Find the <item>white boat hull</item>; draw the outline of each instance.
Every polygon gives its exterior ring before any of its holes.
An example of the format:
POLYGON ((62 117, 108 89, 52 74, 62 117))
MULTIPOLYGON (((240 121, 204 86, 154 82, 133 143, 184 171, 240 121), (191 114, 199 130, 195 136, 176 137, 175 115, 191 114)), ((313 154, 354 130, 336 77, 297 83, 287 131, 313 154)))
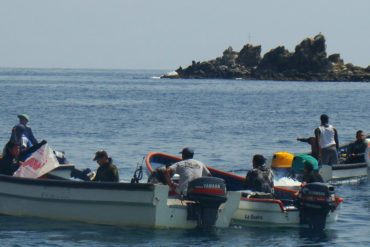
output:
MULTIPOLYGON (((265 226, 274 227, 280 226, 293 227, 301 227, 300 220, 300 214, 298 209, 293 206, 289 206, 285 207, 280 200, 268 199, 254 199, 242 198, 239 205, 238 210, 234 214, 232 218, 232 224, 243 225, 265 226)), ((329 213, 329 214, 325 223, 329 224, 337 220, 338 214, 339 205, 335 211, 329 213)))
POLYGON ((330 165, 324 165, 320 168, 319 172, 322 177, 323 177, 324 181, 329 183, 333 185, 339 184, 350 183, 354 183, 368 179, 368 167, 366 163, 361 163, 357 164, 336 164, 332 166, 330 165))
MULTIPOLYGON (((187 209, 186 202, 175 199, 168 199, 168 186, 145 184, 107 183, 70 181, 40 180, 9 177, 0 175, 0 213, 15 216, 32 216, 60 220, 69 220, 100 224, 155 228, 183 228, 187 229, 197 227, 197 222, 193 220, 187 220, 187 209)), ((216 223, 216 227, 228 227, 231 217, 239 205, 240 194, 233 192, 229 192, 227 201, 220 206, 216 223)))

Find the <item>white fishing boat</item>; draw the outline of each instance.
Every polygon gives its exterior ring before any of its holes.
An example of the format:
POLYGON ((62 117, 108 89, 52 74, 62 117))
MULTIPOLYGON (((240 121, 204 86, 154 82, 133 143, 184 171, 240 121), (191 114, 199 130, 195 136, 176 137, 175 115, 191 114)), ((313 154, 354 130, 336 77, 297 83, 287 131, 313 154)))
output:
MULTIPOLYGON (((325 173, 323 170, 323 176, 326 176, 331 184, 339 184, 355 182, 366 180, 369 178, 370 160, 370 135, 367 135, 365 141, 367 144, 367 148, 364 154, 364 158, 363 162, 353 163, 346 163, 346 156, 347 149, 351 143, 346 144, 341 146, 339 150, 340 158, 340 163, 329 166, 326 167, 327 172, 325 173)), ((323 165, 324 169, 326 168, 323 165)))
POLYGON ((368 146, 364 154, 364 161, 362 162, 350 163, 346 162, 346 151, 349 145, 347 144, 341 146, 338 152, 340 155, 339 164, 327 165, 329 164, 318 164, 317 160, 307 154, 293 154, 286 152, 280 152, 274 153, 271 160, 266 163, 274 170, 275 174, 279 177, 287 176, 295 178, 299 180, 303 172, 303 164, 305 160, 312 160, 316 164, 315 168, 323 178, 324 181, 333 185, 348 183, 356 183, 368 179, 369 175, 370 161, 370 139, 365 140, 368 146))
MULTIPOLYGON (((331 223, 337 220, 338 214, 338 210, 343 199, 334 195, 334 187, 326 184, 310 184, 301 190, 297 196, 297 191, 285 188, 275 186, 275 194, 270 194, 248 191, 244 191, 243 188, 245 177, 240 176, 226 172, 207 166, 212 176, 222 178, 226 183, 227 191, 235 191, 239 193, 241 199, 238 208, 232 216, 232 223, 239 225, 280 226, 298 227, 303 226, 308 226, 316 228, 321 228, 325 227, 326 223, 331 223)), ((152 153, 146 156, 146 165, 148 170, 151 175, 148 179, 161 183, 165 183, 159 167, 166 167, 176 162, 181 160, 181 158, 161 153, 152 153)))
POLYGON ((324 165, 321 169, 321 173, 319 173, 323 176, 321 177, 326 178, 327 182, 333 185, 349 183, 357 183, 361 181, 367 180, 369 177, 369 168, 367 164, 368 163, 354 163, 352 164, 336 164, 331 166, 329 165, 324 165))
MULTIPOLYGON (((240 194, 224 190, 223 199, 217 192, 218 205, 213 205, 215 214, 211 217, 205 216, 207 222, 204 224, 203 214, 196 218, 188 213, 189 206, 194 209, 194 205, 205 210, 202 206, 202 193, 196 194, 198 200, 183 200, 168 197, 168 186, 136 183, 93 182, 49 179, 31 179, 0 175, 0 214, 18 216, 31 216, 59 220, 81 221, 90 223, 155 228, 183 228, 187 229, 207 225, 205 226, 225 227, 229 226, 231 218, 240 203, 240 194)), ((206 195, 207 198, 212 197, 212 192, 206 195)), ((208 184, 215 181, 207 181, 208 184)), ((201 183, 196 186, 205 185, 201 183)))
MULTIPOLYGON (((308 221, 303 219, 304 215, 302 208, 299 208, 297 202, 294 198, 293 195, 295 191, 285 190, 285 193, 291 193, 292 196, 286 199, 277 195, 273 198, 262 198, 264 197, 263 193, 241 192, 241 199, 238 210, 234 214, 232 218, 232 223, 240 225, 253 225, 275 227, 279 226, 296 227, 309 224, 308 221)), ((317 196, 314 201, 323 200, 326 202, 331 202, 332 206, 327 211, 327 215, 322 216, 326 222, 320 222, 326 224, 330 224, 334 222, 338 219, 338 210, 341 206, 342 198, 338 197, 332 198, 323 195, 319 200, 317 196)), ((278 193, 282 193, 285 189, 275 187, 278 193)), ((320 221, 320 219, 313 219, 320 221)))

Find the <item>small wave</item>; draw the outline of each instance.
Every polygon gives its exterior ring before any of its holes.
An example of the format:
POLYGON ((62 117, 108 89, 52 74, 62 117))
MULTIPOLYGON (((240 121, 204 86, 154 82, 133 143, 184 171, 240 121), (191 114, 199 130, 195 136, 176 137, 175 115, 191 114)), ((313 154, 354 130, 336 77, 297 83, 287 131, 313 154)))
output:
POLYGON ((274 185, 277 186, 300 186, 301 184, 302 183, 292 178, 285 177, 281 177, 283 178, 280 178, 274 181, 274 185))
POLYGON ((178 76, 178 73, 176 71, 172 71, 168 73, 165 75, 172 76, 178 76))

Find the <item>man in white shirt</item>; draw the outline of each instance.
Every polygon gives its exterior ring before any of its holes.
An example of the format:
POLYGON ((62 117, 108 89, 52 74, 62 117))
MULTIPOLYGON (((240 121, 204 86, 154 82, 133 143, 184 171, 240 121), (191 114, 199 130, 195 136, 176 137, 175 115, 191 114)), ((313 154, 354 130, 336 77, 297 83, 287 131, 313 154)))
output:
POLYGON ((205 176, 211 176, 210 172, 202 162, 193 159, 194 150, 186 146, 180 153, 182 153, 182 158, 183 160, 176 163, 172 165, 166 169, 165 177, 168 184, 170 188, 170 191, 175 191, 182 195, 186 195, 187 191, 188 183, 193 180, 200 177, 205 176), (180 177, 178 186, 171 181, 171 176, 177 173, 180 177))
POLYGON ((338 135, 337 131, 335 127, 329 124, 329 117, 325 114, 320 115, 321 125, 315 129, 316 145, 318 149, 318 160, 323 164, 330 164, 330 165, 339 163, 338 160, 338 156, 337 151, 339 148, 338 135))

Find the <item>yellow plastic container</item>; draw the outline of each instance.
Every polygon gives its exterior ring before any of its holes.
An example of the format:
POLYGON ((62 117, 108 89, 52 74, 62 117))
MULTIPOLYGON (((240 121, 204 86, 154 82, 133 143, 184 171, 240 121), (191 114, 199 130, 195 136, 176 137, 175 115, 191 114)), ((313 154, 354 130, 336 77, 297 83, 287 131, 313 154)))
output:
POLYGON ((291 168, 292 166, 294 155, 287 152, 277 152, 276 154, 275 152, 272 158, 271 167, 280 168, 291 168))

